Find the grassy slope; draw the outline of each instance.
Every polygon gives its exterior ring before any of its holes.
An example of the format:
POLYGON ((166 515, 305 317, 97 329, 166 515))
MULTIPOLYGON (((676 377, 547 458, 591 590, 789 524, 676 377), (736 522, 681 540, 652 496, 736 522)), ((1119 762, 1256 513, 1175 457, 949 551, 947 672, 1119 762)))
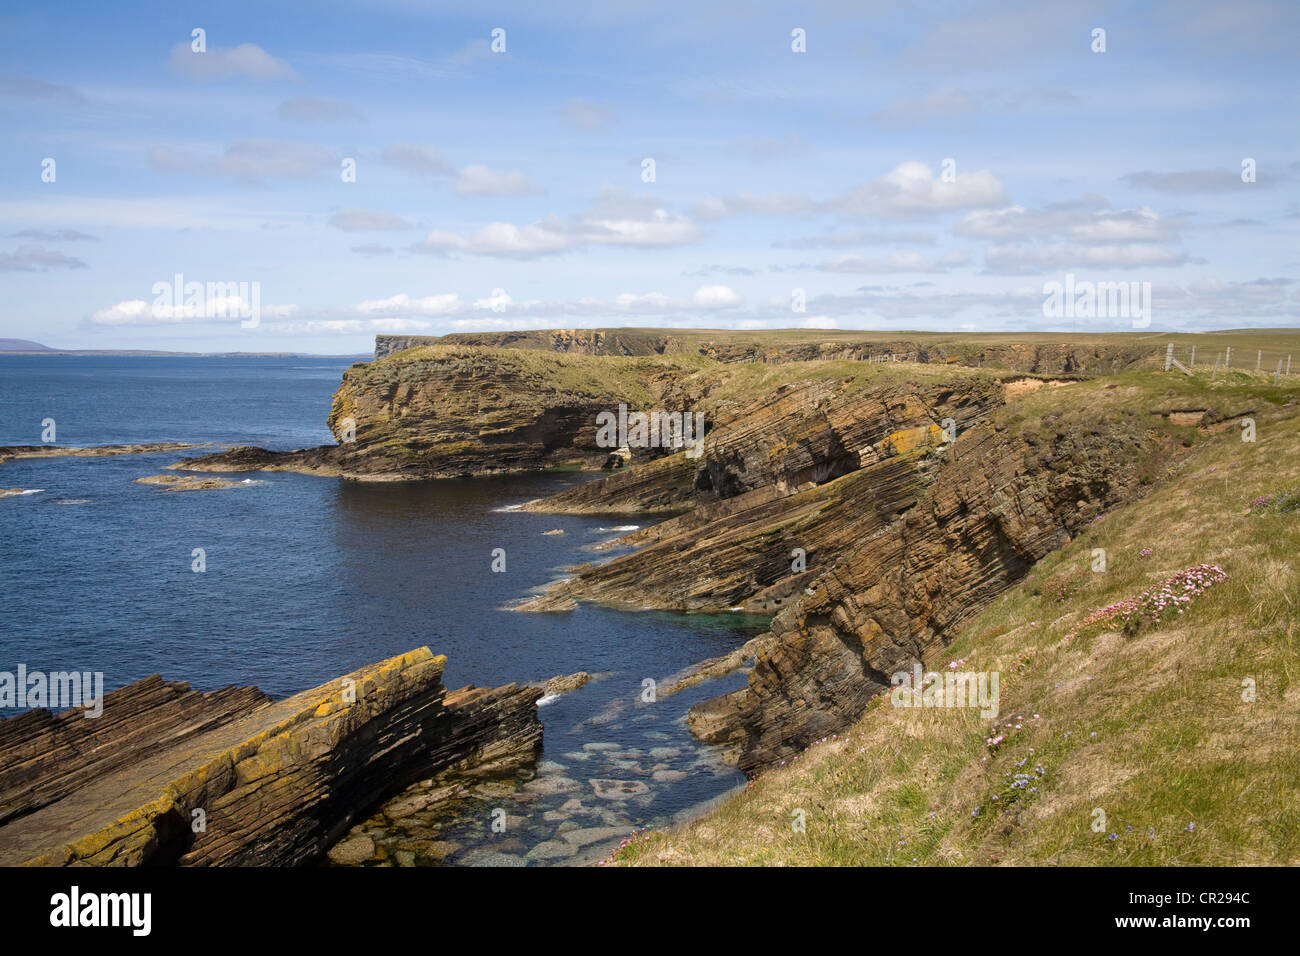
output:
MULTIPOLYGON (((930 667, 1000 671, 1003 702, 996 730, 1007 739, 994 749, 986 745, 994 724, 971 709, 895 709, 884 695, 842 737, 816 745, 791 764, 767 771, 743 793, 682 830, 652 834, 619 852, 618 861, 641 864, 884 865, 1296 863, 1300 858, 1300 631, 1300 511, 1247 514, 1255 497, 1300 488, 1300 420, 1266 421, 1261 413, 1256 443, 1244 443, 1236 425, 1214 437, 1173 468, 1148 497, 1110 513, 1034 569, 1028 579, 973 619, 930 667), (1230 574, 1181 616, 1132 637, 1096 625, 1067 640, 1069 629, 1088 612, 1138 594, 1179 570, 1202 563, 1218 564, 1230 574), (1108 570, 1090 571, 1095 547, 1107 550, 1108 570), (1035 792, 1010 787, 1015 774, 1029 772, 1035 792), (794 832, 791 816, 797 808, 806 813, 806 833, 794 832), (1245 678, 1256 681, 1257 700, 1242 701, 1245 678), (1092 829, 1098 807, 1107 815, 1101 833, 1092 829)), ((1213 406, 1221 419, 1245 405, 1288 399, 1261 382, 1178 379, 1178 395, 1167 395, 1172 377, 1144 373, 1087 384, 1101 412, 1213 406)), ((1033 427, 1059 397, 1043 390, 1006 409, 1014 427, 1033 427)))

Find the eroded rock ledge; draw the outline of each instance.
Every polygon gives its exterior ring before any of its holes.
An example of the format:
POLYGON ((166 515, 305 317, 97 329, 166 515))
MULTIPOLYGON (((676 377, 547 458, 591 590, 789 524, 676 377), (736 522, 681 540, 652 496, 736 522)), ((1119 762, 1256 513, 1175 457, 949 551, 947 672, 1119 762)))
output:
MULTIPOLYGON (((687 720, 697 737, 736 750, 740 769, 753 773, 852 723, 873 696, 890 686, 890 675, 932 659, 971 616, 1025 575, 1036 562, 1110 509, 1141 495, 1211 431, 1188 425, 1176 381, 1153 379, 1065 381, 1005 375, 996 383, 955 367, 930 380, 912 365, 904 381, 877 380, 841 394, 802 387, 802 402, 786 403, 791 391, 777 390, 719 423, 694 471, 684 476, 667 461, 647 464, 530 504, 535 511, 635 511, 640 498, 652 513, 669 499, 685 511, 615 542, 637 549, 603 563, 581 566, 548 593, 521 606, 525 610, 561 610, 583 600, 650 608, 711 611, 727 608, 774 615, 770 630, 733 653, 666 684, 663 692, 737 669, 748 670, 747 687, 693 707, 687 720), (957 425, 955 442, 940 438, 944 418, 957 425)), ((1215 422, 1266 414, 1251 396, 1224 397, 1215 422)))
POLYGON ((154 676, 104 695, 102 717, 88 720, 78 708, 55 716, 41 709, 0 722, 0 865, 302 865, 316 863, 359 815, 416 780, 444 773, 500 772, 533 760, 541 750, 542 728, 535 709, 542 690, 514 685, 447 692, 441 682, 445 659, 422 647, 275 703, 255 688, 229 688, 206 695, 154 676))

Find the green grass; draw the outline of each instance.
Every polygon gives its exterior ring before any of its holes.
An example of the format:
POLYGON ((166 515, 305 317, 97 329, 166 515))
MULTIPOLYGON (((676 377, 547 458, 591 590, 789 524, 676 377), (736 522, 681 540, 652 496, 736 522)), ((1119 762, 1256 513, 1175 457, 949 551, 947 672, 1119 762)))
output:
POLYGON ((1138 372, 1069 388, 1070 402, 1044 388, 1001 411, 1021 429, 1081 427, 1090 413, 1142 415, 1160 441, 1191 434, 1162 418, 1168 411, 1207 408, 1210 424, 1251 410, 1257 419, 1257 441, 1244 443, 1235 424, 1167 463, 1147 496, 1100 518, 967 624, 929 669, 998 670, 1003 700, 996 728, 972 709, 903 709, 879 697, 855 726, 756 779, 745 792, 693 823, 623 848, 617 862, 651 865, 988 865, 992 864, 1181 865, 1297 863, 1300 852, 1300 510, 1251 506, 1261 496, 1292 502, 1300 485, 1300 420, 1278 417, 1287 392, 1253 376, 1238 384, 1138 372), (1133 636, 1098 627, 1068 638, 1071 628, 1090 611, 1133 597, 1182 569, 1204 563, 1220 565, 1229 574, 1184 611, 1133 636), (1094 549, 1105 549, 1106 571, 1093 572, 1094 549), (791 827, 795 809, 805 811, 806 832, 791 827), (1094 831, 1095 810, 1105 811, 1105 827, 1094 831), (1243 701, 1247 680, 1254 682, 1254 702, 1243 701), (1030 783, 1014 788, 1015 774, 1029 772, 1030 783), (998 732, 1007 739, 992 748, 985 742, 998 732))

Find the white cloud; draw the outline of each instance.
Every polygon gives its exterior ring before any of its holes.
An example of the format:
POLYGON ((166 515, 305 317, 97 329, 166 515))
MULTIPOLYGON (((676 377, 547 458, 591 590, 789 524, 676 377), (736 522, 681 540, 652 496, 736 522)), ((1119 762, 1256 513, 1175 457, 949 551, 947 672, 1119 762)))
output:
POLYGON ((268 53, 258 45, 247 43, 231 48, 210 47, 203 53, 193 52, 189 42, 180 42, 171 49, 168 62, 171 69, 178 74, 195 80, 206 81, 240 78, 264 81, 295 78, 296 74, 287 62, 268 53))
POLYGON ((1004 190, 997 178, 989 171, 958 172, 951 182, 935 176, 929 166, 920 162, 904 162, 887 174, 833 202, 835 212, 851 215, 895 217, 906 217, 997 205, 1006 202, 1004 190))
POLYGON ((323 319, 270 325, 268 330, 290 334, 382 334, 429 333, 435 330, 434 324, 426 320, 390 318, 382 319, 323 319))
POLYGON ((458 194, 466 195, 516 196, 540 193, 542 190, 523 173, 519 171, 501 172, 495 171, 484 165, 471 165, 463 168, 456 183, 455 189, 458 194))
POLYGON ((1054 204, 1034 210, 1018 205, 991 210, 977 210, 966 215, 953 228, 954 235, 971 238, 1015 240, 1061 236, 1084 243, 1119 242, 1154 242, 1175 239, 1185 224, 1182 220, 1163 216, 1149 207, 1126 210, 1110 210, 1099 197, 1089 196, 1077 201, 1054 204))
POLYGON ((454 293, 435 295, 414 299, 403 292, 384 299, 363 301, 357 305, 357 311, 364 314, 383 313, 394 313, 410 315, 443 315, 456 313, 462 309, 462 303, 458 294, 454 293))
POLYGON ((336 160, 327 150, 317 145, 265 139, 256 139, 231 142, 221 155, 216 156, 165 147, 156 147, 149 151, 149 161, 155 169, 162 172, 190 174, 220 178, 232 178, 255 182, 274 179, 299 180, 311 178, 337 166, 336 160))
POLYGON ((722 285, 711 285, 699 288, 692 297, 693 304, 699 307, 711 309, 726 308, 737 306, 742 302, 742 297, 728 286, 722 285))
POLYGON ((638 294, 624 293, 617 296, 614 301, 616 308, 622 311, 659 311, 679 307, 680 303, 661 293, 655 293, 638 294))
POLYGON ((959 210, 1001 205, 1007 201, 1002 183, 989 171, 960 172, 951 183, 935 175, 930 167, 920 161, 903 162, 886 174, 843 195, 820 201, 798 194, 780 193, 755 194, 743 193, 723 198, 706 198, 695 204, 691 211, 697 219, 712 220, 741 215, 760 215, 800 217, 821 214, 845 217, 912 218, 959 210))
MULTIPOLYGON (((108 308, 98 310, 91 315, 90 323, 104 326, 153 326, 208 322, 239 322, 253 314, 253 304, 240 295, 210 295, 195 304, 174 304, 150 302, 138 299, 122 301, 108 308)), ((263 306, 259 302, 256 307, 259 318, 285 318, 299 311, 297 305, 263 306)))
POLYGON ((1154 245, 1102 245, 1090 246, 1060 242, 1046 243, 992 245, 985 250, 986 272, 1007 275, 1019 275, 1091 268, 1102 268, 1126 270, 1144 268, 1178 267, 1194 260, 1189 255, 1175 252, 1154 245))
POLYGON ((813 329, 836 329, 838 324, 834 318, 826 316, 809 316, 803 320, 800 324, 802 328, 813 329))
POLYGON ((503 290, 496 288, 491 296, 473 301, 474 310, 484 310, 501 311, 515 303, 512 297, 503 290))
POLYGON ((651 247, 680 245, 695 241, 701 234, 699 227, 687 218, 659 207, 655 201, 645 197, 632 197, 618 189, 606 189, 592 207, 570 220, 554 215, 526 225, 498 222, 488 223, 467 236, 445 230, 432 230, 412 251, 440 254, 455 251, 484 256, 525 259, 554 254, 591 245, 651 247))

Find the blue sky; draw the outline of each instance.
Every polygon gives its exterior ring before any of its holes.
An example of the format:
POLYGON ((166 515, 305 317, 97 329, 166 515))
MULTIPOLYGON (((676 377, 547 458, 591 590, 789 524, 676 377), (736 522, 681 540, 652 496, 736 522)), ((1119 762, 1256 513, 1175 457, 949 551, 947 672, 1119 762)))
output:
POLYGON ((1128 320, 1045 318, 1043 284, 1066 279, 1151 283, 1153 330, 1300 325, 1298 5, 1286 2, 1074 3, 507 3, 493 4, 281 2, 254 3, 48 3, 0 15, 0 334, 66 347, 355 353, 369 351, 375 334, 631 325, 748 328, 813 327, 998 331, 1130 328, 1128 320), (154 287, 180 273, 190 283, 257 283, 259 314, 255 326, 208 300, 159 308, 154 287), (1242 182, 1244 159, 1255 160, 1256 182, 1242 182), (493 30, 504 29, 504 53, 491 50, 493 30), (804 31, 806 52, 792 51, 793 30, 804 31), (205 51, 192 52, 194 29, 204 29, 205 51), (1105 52, 1093 52, 1095 28, 1105 31, 1105 52))

